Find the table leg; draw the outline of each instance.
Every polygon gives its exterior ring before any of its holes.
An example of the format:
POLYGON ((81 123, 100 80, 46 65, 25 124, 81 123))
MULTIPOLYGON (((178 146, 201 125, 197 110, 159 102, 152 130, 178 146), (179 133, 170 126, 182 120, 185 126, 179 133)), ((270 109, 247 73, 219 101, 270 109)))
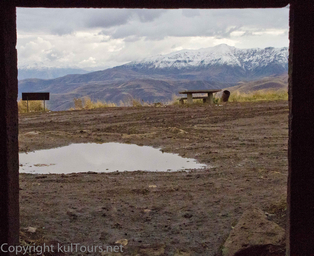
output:
POLYGON ((211 104, 215 103, 214 102, 213 97, 213 93, 208 93, 208 97, 206 99, 206 103, 211 104))
POLYGON ((187 93, 187 102, 188 104, 192 104, 193 102, 193 100, 192 93, 187 93))

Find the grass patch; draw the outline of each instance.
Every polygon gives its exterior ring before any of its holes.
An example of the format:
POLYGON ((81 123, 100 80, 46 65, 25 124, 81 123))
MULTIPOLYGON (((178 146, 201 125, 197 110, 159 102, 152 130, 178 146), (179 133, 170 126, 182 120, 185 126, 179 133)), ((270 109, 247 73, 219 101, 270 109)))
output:
POLYGON ((93 102, 90 98, 91 97, 86 97, 82 98, 74 98, 74 108, 69 109, 71 110, 75 110, 90 109, 94 109, 112 107, 116 107, 118 106, 114 103, 107 102, 103 101, 103 102, 98 100, 97 102, 93 102))
MULTIPOLYGON (((28 112, 41 112, 48 111, 48 109, 46 107, 44 111, 44 106, 43 101, 29 101, 28 104, 28 112)), ((21 98, 18 102, 18 113, 27 113, 27 101, 23 101, 21 98)))
POLYGON ((276 90, 260 90, 255 92, 247 93, 241 93, 237 91, 230 94, 229 101, 232 102, 242 102, 261 101, 267 101, 284 100, 288 100, 288 92, 284 90, 274 91, 276 90))
POLYGON ((91 109, 95 109, 111 107, 134 107, 151 106, 155 106, 155 104, 151 104, 142 100, 135 99, 133 98, 126 101, 120 101, 119 104, 111 103, 112 102, 99 101, 95 102, 91 100, 91 98, 87 96, 88 97, 78 98, 74 98, 74 108, 70 108, 69 110, 76 110, 91 109))
POLYGON ((133 107, 142 107, 143 106, 140 100, 132 99, 131 104, 133 107))
MULTIPOLYGON (((92 101, 90 97, 74 98, 74 108, 70 108, 69 110, 73 110, 94 109, 112 107, 137 107, 148 106, 157 107, 169 105, 182 105, 179 101, 180 97, 176 95, 172 95, 172 100, 167 102, 149 103, 142 100, 136 99, 130 99, 125 102, 121 101, 117 104, 98 100, 97 102, 92 101)), ((281 90, 260 90, 255 92, 247 93, 241 93, 238 91, 232 92, 229 98, 229 102, 242 102, 265 101, 288 100, 288 92, 281 90)), ((203 99, 193 99, 193 106, 203 106, 203 99)), ((214 95, 213 100, 213 104, 220 104, 220 98, 214 95)), ((188 105, 185 99, 184 105, 188 107, 188 105)))

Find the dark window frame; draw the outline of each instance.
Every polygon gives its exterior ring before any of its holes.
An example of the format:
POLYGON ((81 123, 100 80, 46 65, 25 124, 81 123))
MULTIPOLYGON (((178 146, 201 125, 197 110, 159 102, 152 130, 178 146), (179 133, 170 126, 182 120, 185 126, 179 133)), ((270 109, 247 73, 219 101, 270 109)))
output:
POLYGON ((314 249, 314 162, 314 109, 313 105, 314 93, 314 54, 313 48, 314 36, 314 5, 312 1, 300 0, 164 0, 82 0, 1 0, 0 5, 0 141, 2 149, 0 153, 0 244, 6 243, 13 244, 18 243, 19 233, 19 211, 18 148, 18 130, 17 95, 17 64, 16 41, 16 7, 78 8, 209 8, 279 8, 290 4, 290 33, 289 82, 289 144, 288 157, 289 165, 288 188, 288 206, 287 255, 314 255, 314 249))

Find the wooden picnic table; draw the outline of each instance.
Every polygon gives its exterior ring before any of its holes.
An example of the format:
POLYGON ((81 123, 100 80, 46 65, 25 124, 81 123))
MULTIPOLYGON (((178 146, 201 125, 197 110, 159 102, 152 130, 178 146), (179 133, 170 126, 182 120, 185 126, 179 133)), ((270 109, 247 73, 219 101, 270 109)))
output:
POLYGON ((191 104, 192 102, 193 104, 193 98, 196 99, 203 99, 203 102, 206 103, 213 104, 213 93, 215 93, 221 91, 220 89, 213 89, 209 90, 187 90, 179 92, 179 94, 185 94, 188 96, 186 97, 182 97, 180 100, 180 101, 183 105, 183 101, 186 99, 187 99, 187 103, 191 104), (202 93, 207 93, 207 96, 203 96, 193 97, 193 94, 204 94, 202 93))

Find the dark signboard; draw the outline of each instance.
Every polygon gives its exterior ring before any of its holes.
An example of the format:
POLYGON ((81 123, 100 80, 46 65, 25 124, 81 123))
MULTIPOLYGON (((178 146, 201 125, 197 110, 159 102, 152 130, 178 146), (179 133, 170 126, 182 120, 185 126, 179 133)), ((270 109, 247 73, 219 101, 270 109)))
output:
POLYGON ((37 92, 35 93, 22 93, 22 100, 49 100, 49 92, 37 92))

